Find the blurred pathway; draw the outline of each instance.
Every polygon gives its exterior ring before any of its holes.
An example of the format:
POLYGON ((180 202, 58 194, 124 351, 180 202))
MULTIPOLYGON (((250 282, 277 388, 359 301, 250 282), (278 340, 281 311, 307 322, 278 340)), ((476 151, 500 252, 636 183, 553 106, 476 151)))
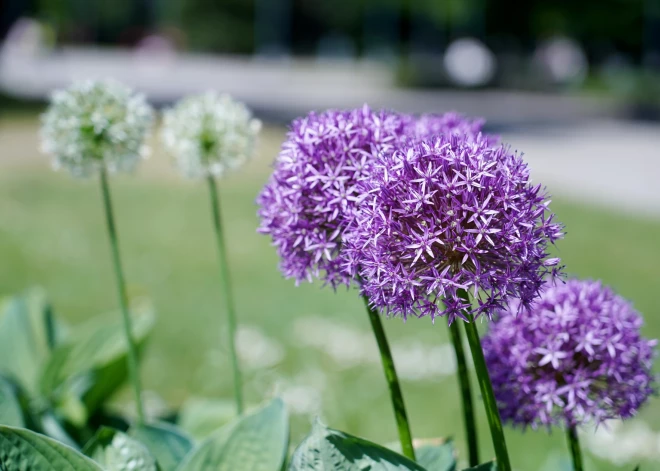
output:
POLYGON ((158 53, 113 49, 65 48, 52 52, 28 52, 5 45, 0 51, 0 89, 11 95, 29 98, 43 99, 54 89, 68 85, 74 79, 111 77, 126 83, 147 94, 152 102, 162 104, 169 103, 187 94, 213 89, 228 93, 245 102, 262 116, 272 121, 285 122, 310 110, 353 107, 368 103, 374 107, 386 107, 409 112, 426 112, 455 109, 467 114, 483 116, 498 126, 514 126, 607 115, 613 112, 611 104, 599 100, 567 95, 504 91, 408 90, 395 88, 394 69, 381 63, 347 60, 284 59, 280 60, 197 54, 158 53))
MULTIPOLYGON (((502 140, 511 145, 512 149, 522 151, 530 164, 534 181, 544 183, 552 194, 635 214, 660 218, 660 123, 655 125, 607 120, 588 120, 569 126, 543 126, 502 132, 502 140)), ((6 116, 0 122, 0 171, 9 171, 14 166, 46 165, 46 157, 39 154, 37 137, 38 123, 36 118, 6 116)), ((255 173, 255 178, 264 178, 283 138, 283 129, 266 126, 261 143, 258 161, 251 167, 255 173)), ((158 177, 169 175, 172 171, 167 159, 160 156, 156 142, 156 154, 149 162, 149 174, 158 177)))
MULTIPOLYGON (((552 193, 635 213, 660 217, 660 125, 612 120, 615 110, 611 103, 572 96, 500 91, 463 92, 402 90, 394 87, 393 72, 382 65, 352 61, 334 62, 295 59, 272 61, 261 59, 166 53, 150 54, 121 50, 84 49, 66 48, 52 53, 32 53, 4 48, 0 54, 0 88, 9 94, 32 98, 45 98, 52 89, 65 86, 73 79, 91 77, 113 77, 144 91, 154 103, 168 103, 183 95, 211 88, 230 93, 245 101, 262 117, 270 121, 283 123, 312 109, 359 106, 366 102, 375 107, 390 107, 403 111, 422 112, 455 110, 469 115, 482 116, 488 120, 488 129, 503 135, 503 140, 524 153, 532 168, 534 180, 545 183, 552 193)), ((14 155, 25 145, 32 147, 17 154, 36 155, 36 123, 10 130, 12 122, 4 122, 0 134, 4 149, 0 154, 0 163, 25 158, 14 155)), ((270 135, 269 161, 276 153, 280 137, 270 135)))
POLYGON ((638 214, 660 216, 660 123, 644 123, 609 120, 591 120, 568 126, 548 126, 522 132, 502 132, 502 139, 511 145, 513 149, 522 151, 530 164, 534 181, 543 183, 548 186, 551 193, 638 214))

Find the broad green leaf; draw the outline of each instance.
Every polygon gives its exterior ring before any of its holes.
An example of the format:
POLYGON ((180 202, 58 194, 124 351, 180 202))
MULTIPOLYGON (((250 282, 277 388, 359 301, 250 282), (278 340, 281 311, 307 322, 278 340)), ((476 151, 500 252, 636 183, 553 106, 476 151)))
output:
POLYGON ((25 424, 20 404, 13 386, 11 383, 0 376, 0 424, 18 427, 24 427, 25 424))
POLYGON ((497 465, 495 461, 491 461, 491 462, 484 463, 479 465, 475 467, 465 469, 464 471, 497 471, 497 465))
POLYGON ((55 417, 51 411, 47 411, 41 415, 40 420, 41 431, 46 435, 62 443, 75 449, 79 448, 75 441, 72 439, 58 419, 55 417))
POLYGON ((279 471, 282 467, 287 453, 289 429, 287 413, 283 402, 279 399, 275 399, 265 406, 249 414, 242 416, 214 433, 189 455, 179 467, 179 471, 233 471, 241 469, 256 471, 279 471))
POLYGON ((51 309, 42 290, 38 289, 32 289, 24 294, 6 298, 0 304, 0 372, 15 381, 31 395, 37 395, 40 373, 49 356, 56 339, 56 328, 51 309))
POLYGON ((139 425, 131 428, 128 432, 129 436, 134 438, 145 446, 156 460, 161 471, 174 471, 184 458, 193 448, 193 441, 182 431, 169 424, 159 423, 160 424, 139 425))
MULTIPOLYGON (((128 348, 120 315, 118 313, 110 319, 102 318, 93 319, 72 332, 67 342, 55 350, 43 374, 42 391, 57 403, 71 404, 71 395, 82 401, 89 413, 93 412, 115 392, 127 378, 126 356, 128 348)), ((154 324, 154 313, 149 310, 133 316, 133 334, 138 347, 142 347, 154 324)), ((73 422, 78 422, 86 417, 67 417, 73 422)))
POLYGON ((236 418, 236 406, 234 400, 213 399, 199 398, 190 398, 184 402, 179 413, 178 422, 179 427, 180 427, 196 439, 201 440, 206 438, 212 433, 236 418))
POLYGON ((389 449, 368 441, 327 427, 317 421, 314 426, 310 435, 298 446, 293 455, 289 469, 291 471, 363 471, 369 469, 381 471, 425 471, 423 467, 403 456, 389 449))
POLYGON ((416 462, 429 471, 456 471, 456 458, 452 440, 427 440, 420 443, 415 443, 416 462))
POLYGON ((68 341, 54 349, 41 371, 39 385, 39 392, 42 397, 53 397, 54 394, 66 379, 63 372, 67 364, 72 346, 68 341))
MULTIPOLYGON (((453 441, 442 438, 435 438, 431 439, 415 439, 413 443, 415 450, 416 462, 429 471, 456 471, 457 465, 453 441)), ((386 445, 386 447, 395 451, 401 454, 401 447, 400 442, 394 442, 386 445)))
POLYGON ((158 469, 156 462, 145 446, 138 441, 119 431, 110 428, 102 427, 84 448, 84 453, 102 466, 105 471, 123 471, 127 470, 146 471, 157 471, 158 469))
POLYGON ((69 393, 68 395, 61 397, 57 405, 57 411, 71 423, 76 426, 81 427, 85 425, 87 421, 88 415, 87 409, 80 397, 69 393))
POLYGON ((25 429, 4 426, 0 426, 0 468, 4 471, 50 471, 54 470, 61 471, 103 471, 101 467, 85 456, 71 448, 50 438, 25 429))

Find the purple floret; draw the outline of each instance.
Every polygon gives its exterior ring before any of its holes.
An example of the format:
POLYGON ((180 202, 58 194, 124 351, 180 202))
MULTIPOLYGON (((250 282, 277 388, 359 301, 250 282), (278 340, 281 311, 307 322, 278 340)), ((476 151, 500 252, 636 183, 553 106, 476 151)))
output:
POLYGON ((457 317, 488 315, 511 298, 519 298, 526 306, 538 295, 544 276, 557 274, 558 259, 548 258, 548 245, 563 236, 562 229, 548 209, 549 201, 540 185, 531 185, 527 164, 505 146, 494 146, 490 137, 448 133, 422 142, 403 146, 392 153, 377 155, 369 178, 360 182, 358 192, 363 195, 358 212, 348 234, 344 256, 347 269, 362 279, 362 290, 373 305, 391 315, 406 317, 410 315, 437 317, 447 314, 449 323, 457 317), (473 306, 462 300, 460 290, 469 291, 477 301, 473 306))
POLYGON ((499 319, 491 325, 490 332, 483 338, 483 346, 492 382, 503 420, 522 427, 561 425, 575 426, 586 423, 600 423, 607 419, 632 417, 654 391, 655 382, 651 369, 656 341, 643 339, 640 334, 643 319, 630 303, 599 282, 571 280, 565 284, 547 285, 541 296, 527 311, 517 314, 518 306, 514 303, 498 314, 499 319))
POLYGON ((473 129, 478 132, 481 128, 481 121, 468 120, 454 113, 443 115, 428 115, 422 118, 386 111, 373 111, 366 106, 354 110, 313 113, 294 121, 274 165, 274 172, 257 200, 261 222, 259 232, 270 235, 280 257, 280 267, 283 274, 300 282, 320 278, 333 286, 342 284, 349 285, 353 278, 345 269, 342 251, 346 230, 353 223, 362 194, 356 183, 368 176, 374 160, 378 154, 390 154, 404 141, 425 137, 427 132, 446 132, 453 130, 473 129))

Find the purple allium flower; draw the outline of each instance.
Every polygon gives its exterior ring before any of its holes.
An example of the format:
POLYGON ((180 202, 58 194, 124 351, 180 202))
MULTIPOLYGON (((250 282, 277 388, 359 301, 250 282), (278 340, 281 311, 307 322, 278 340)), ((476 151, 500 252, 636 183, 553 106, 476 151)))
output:
POLYGON ((655 388, 651 367, 656 340, 649 341, 639 336, 642 319, 630 303, 599 282, 571 280, 564 284, 548 285, 528 310, 517 315, 518 305, 513 303, 500 313, 500 318, 490 326, 490 330, 483 340, 483 346, 495 393, 503 419, 523 427, 562 425, 576 426, 588 422, 599 423, 610 418, 627 418, 633 416, 655 388))
POLYGON ((359 212, 347 236, 344 258, 348 270, 361 278, 363 291, 373 305, 391 315, 446 316, 451 323, 457 316, 467 320, 465 313, 490 315, 491 311, 512 297, 520 298, 526 306, 537 296, 545 275, 556 274, 558 259, 547 258, 547 244, 562 237, 562 226, 554 222, 548 210, 549 201, 540 185, 531 185, 528 167, 522 159, 504 146, 493 146, 489 137, 451 134, 404 146, 389 154, 381 153, 375 161, 369 178, 360 183, 358 192, 363 194, 359 212), (473 292, 477 304, 471 305, 460 297, 460 289, 473 292))
POLYGON ((439 133, 470 128, 478 132, 481 128, 481 121, 471 121, 453 113, 445 115, 428 115, 417 120, 414 116, 385 111, 373 111, 366 106, 355 110, 312 113, 294 121, 276 161, 273 174, 257 200, 261 222, 259 232, 270 235, 281 259, 280 266, 284 276, 295 278, 297 282, 318 277, 333 285, 349 284, 353 277, 345 270, 341 255, 344 235, 355 215, 362 190, 358 189, 357 183, 368 175, 376 155, 390 153, 405 140, 425 137, 428 132, 439 133))

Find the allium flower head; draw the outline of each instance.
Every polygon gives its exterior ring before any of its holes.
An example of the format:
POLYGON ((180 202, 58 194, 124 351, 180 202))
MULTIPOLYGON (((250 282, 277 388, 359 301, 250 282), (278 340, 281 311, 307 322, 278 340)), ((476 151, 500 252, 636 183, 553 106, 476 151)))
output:
POLYGON ((119 82, 109 81, 85 81, 74 83, 69 89, 56 91, 53 95, 50 106, 43 116, 41 134, 43 151, 53 156, 55 168, 64 167, 75 176, 89 176, 104 168, 111 172, 132 171, 147 152, 145 140, 153 121, 153 112, 143 95, 134 93, 119 82))
POLYGON ((536 296, 546 274, 555 272, 558 259, 547 259, 547 245, 562 236, 562 228, 548 211, 549 202, 540 186, 531 185, 528 167, 522 159, 504 146, 493 146, 490 137, 447 134, 404 146, 392 153, 381 153, 374 162, 369 178, 361 181, 356 191, 362 195, 359 211, 346 238, 344 256, 348 270, 362 279, 363 292, 375 307, 384 309, 390 315, 447 316, 450 323, 456 316, 466 319, 463 310, 476 316, 489 313, 511 297, 517 297, 527 304, 536 296), (471 306, 460 297, 460 289, 471 292, 477 301, 471 306))
POLYGON ((356 183, 368 174, 374 154, 391 152, 405 135, 407 121, 402 115, 385 111, 374 111, 366 107, 348 111, 327 111, 319 114, 313 113, 294 121, 276 161, 273 174, 258 198, 261 233, 270 235, 281 259, 280 267, 284 275, 300 281, 321 277, 334 286, 341 283, 350 284, 351 277, 343 269, 340 254, 344 232, 354 216, 360 196, 356 183))
POLYGON ((490 332, 483 338, 483 346, 495 393, 503 419, 523 427, 562 425, 574 426, 589 422, 599 423, 607 419, 631 417, 654 391, 655 383, 651 370, 656 342, 640 337, 641 317, 628 302, 600 283, 592 281, 570 280, 566 284, 548 285, 538 300, 526 311, 518 313, 518 307, 515 302, 499 313, 499 319, 490 325, 490 332))
POLYGON ((261 127, 260 121, 254 118, 250 110, 243 103, 233 100, 229 95, 220 95, 214 92, 207 93, 182 99, 174 108, 165 111, 161 138, 166 149, 174 158, 179 169, 188 177, 195 178, 210 176, 221 176, 228 170, 237 168, 252 156, 257 135, 261 127))

